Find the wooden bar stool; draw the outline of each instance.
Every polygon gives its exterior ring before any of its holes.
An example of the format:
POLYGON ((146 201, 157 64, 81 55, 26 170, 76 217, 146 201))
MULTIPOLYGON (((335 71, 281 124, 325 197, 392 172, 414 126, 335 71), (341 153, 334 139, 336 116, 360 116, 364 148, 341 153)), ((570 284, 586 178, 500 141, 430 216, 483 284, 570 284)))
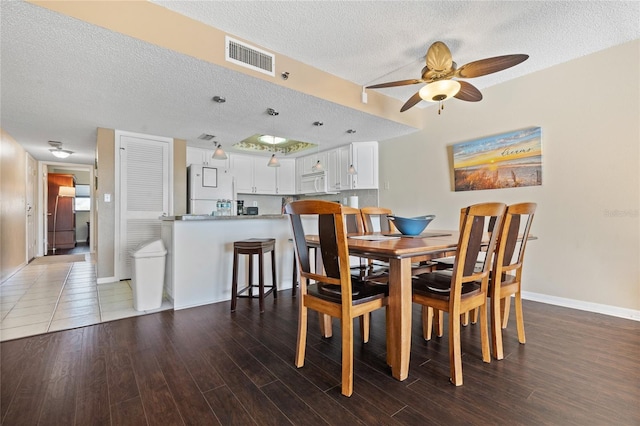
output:
POLYGON ((232 289, 231 312, 235 312, 236 309, 237 297, 254 298, 259 298, 259 303, 260 313, 264 312, 264 298, 273 292, 275 298, 277 298, 277 288, 275 258, 275 239, 271 238, 262 239, 256 238, 234 242, 234 251, 233 270, 232 289), (247 285, 238 291, 238 272, 239 262, 238 255, 249 255, 247 285), (269 287, 264 285, 264 272, 263 261, 265 252, 271 254, 272 283, 269 287), (259 272, 259 280, 257 285, 253 283, 253 256, 258 254, 259 272), (258 295, 254 295, 253 288, 258 287, 258 295))

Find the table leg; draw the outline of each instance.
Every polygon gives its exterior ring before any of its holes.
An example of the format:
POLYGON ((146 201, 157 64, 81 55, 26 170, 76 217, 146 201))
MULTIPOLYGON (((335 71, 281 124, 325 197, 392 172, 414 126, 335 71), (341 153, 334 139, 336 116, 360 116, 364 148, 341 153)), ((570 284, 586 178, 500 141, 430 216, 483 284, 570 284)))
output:
POLYGON ((404 258, 402 259, 390 259, 389 300, 389 306, 390 336, 389 343, 392 348, 388 348, 393 377, 400 381, 405 380, 408 376, 411 342, 412 301, 411 278, 411 258, 404 258))

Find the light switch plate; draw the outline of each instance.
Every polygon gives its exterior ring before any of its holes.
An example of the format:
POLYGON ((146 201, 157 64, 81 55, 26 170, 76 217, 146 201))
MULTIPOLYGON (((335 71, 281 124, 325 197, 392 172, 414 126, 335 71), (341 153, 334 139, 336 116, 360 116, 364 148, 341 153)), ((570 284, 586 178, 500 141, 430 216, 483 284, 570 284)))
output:
POLYGON ((105 193, 104 196, 104 202, 111 202, 111 194, 107 193, 105 193))

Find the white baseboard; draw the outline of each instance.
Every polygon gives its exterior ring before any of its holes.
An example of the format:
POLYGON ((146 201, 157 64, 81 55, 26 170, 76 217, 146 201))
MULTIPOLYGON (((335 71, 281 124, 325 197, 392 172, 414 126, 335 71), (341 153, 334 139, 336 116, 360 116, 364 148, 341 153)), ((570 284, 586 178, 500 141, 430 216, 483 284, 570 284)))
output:
POLYGON ((636 321, 640 321, 640 311, 631 309, 622 308, 614 306, 576 300, 523 291, 522 294, 522 298, 528 300, 560 306, 612 316, 628 319, 636 321))
POLYGON ((98 278, 97 280, 97 284, 106 284, 113 283, 119 281, 114 277, 105 277, 101 278, 98 278))

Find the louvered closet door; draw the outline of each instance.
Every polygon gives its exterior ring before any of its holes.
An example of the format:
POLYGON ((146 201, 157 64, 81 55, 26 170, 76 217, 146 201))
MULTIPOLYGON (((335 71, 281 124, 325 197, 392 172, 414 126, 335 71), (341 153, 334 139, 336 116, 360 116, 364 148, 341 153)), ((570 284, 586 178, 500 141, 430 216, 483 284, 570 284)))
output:
POLYGON ((169 151, 170 143, 166 141, 127 136, 121 135, 120 140, 120 183, 121 191, 120 200, 121 214, 120 227, 119 280, 130 279, 132 275, 133 260, 131 253, 139 244, 161 238, 161 222, 158 218, 164 214, 169 214, 169 151))

